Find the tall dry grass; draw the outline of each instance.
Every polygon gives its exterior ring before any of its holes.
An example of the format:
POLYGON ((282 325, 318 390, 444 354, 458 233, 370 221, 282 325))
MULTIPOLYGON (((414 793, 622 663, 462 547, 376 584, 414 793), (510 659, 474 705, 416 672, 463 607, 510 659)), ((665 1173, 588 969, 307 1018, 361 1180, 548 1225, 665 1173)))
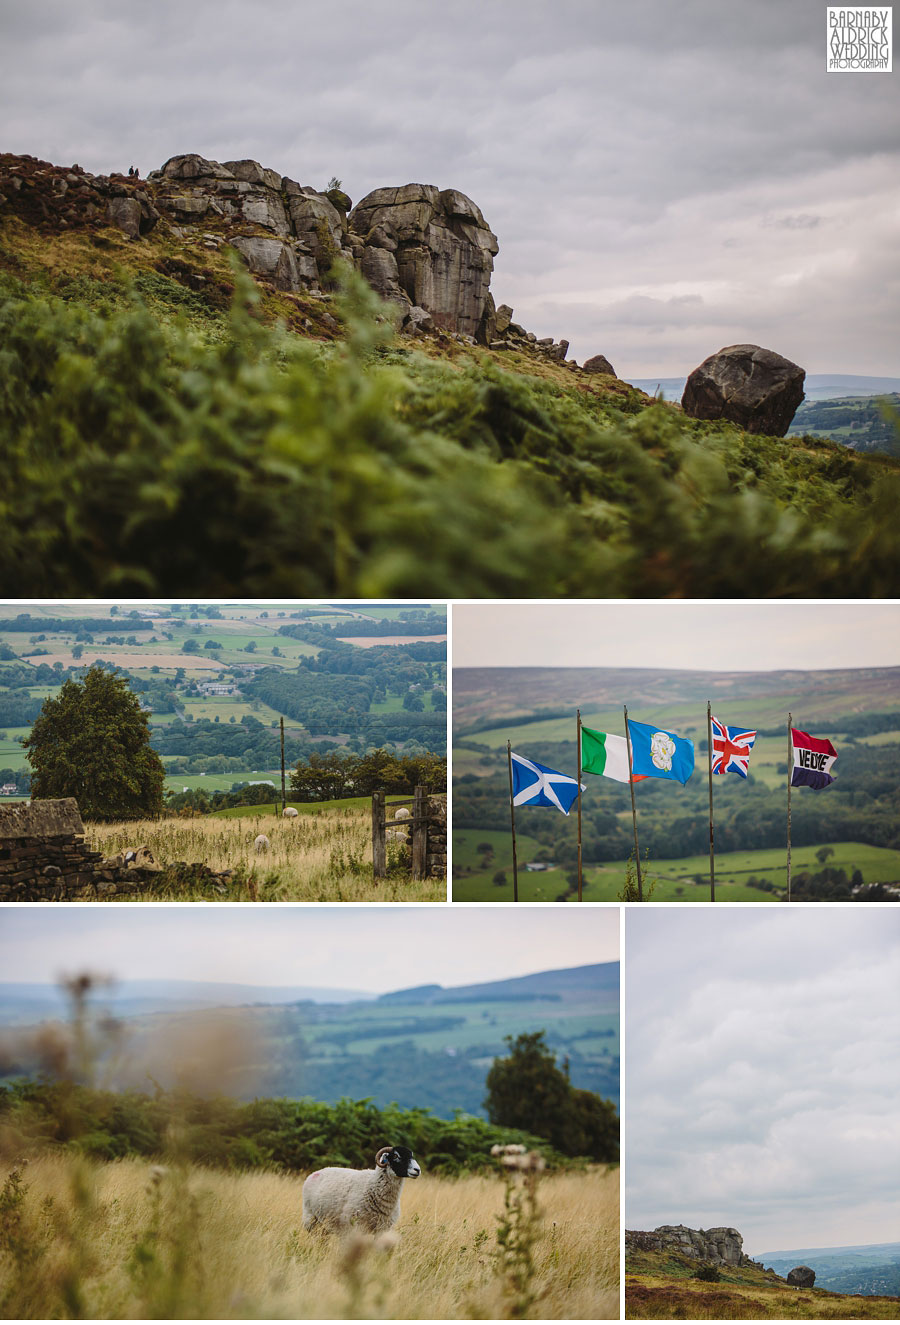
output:
MULTIPOLYGON (((257 882, 254 888, 235 885, 227 900, 296 901, 446 901, 446 884, 443 879, 411 880, 398 844, 388 843, 389 875, 376 883, 372 876, 371 817, 367 810, 336 808, 301 814, 289 821, 270 814, 186 819, 137 820, 111 824, 91 823, 85 827, 92 846, 108 855, 126 848, 147 845, 161 863, 202 862, 217 871, 240 868, 246 876, 255 871, 257 882), (258 855, 253 844, 260 833, 270 838, 269 850, 258 855)), ((140 894, 148 900, 210 900, 210 891, 158 888, 140 894)))
MULTIPOLYGON (((77 1315, 96 1318, 509 1318, 521 1314, 503 1271, 497 1233, 504 1206, 504 1182, 493 1177, 421 1178, 404 1186, 398 1243, 391 1251, 356 1233, 344 1238, 307 1234, 300 1222, 302 1177, 272 1173, 230 1174, 197 1168, 160 1170, 133 1159, 98 1166, 68 1155, 49 1154, 32 1161, 23 1171, 24 1195, 0 1201, 0 1305, 3 1315, 30 1319, 77 1315)), ((618 1170, 582 1173, 544 1176, 536 1187, 539 1218, 530 1248, 532 1318, 618 1319, 618 1170)))

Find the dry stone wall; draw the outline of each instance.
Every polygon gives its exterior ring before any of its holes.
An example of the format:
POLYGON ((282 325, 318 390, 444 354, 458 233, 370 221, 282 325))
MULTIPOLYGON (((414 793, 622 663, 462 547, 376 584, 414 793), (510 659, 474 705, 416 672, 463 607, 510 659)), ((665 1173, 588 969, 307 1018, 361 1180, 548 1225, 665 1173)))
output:
POLYGON ((76 799, 67 798, 0 806, 0 902, 60 901, 137 894, 152 886, 181 882, 195 884, 207 883, 222 891, 232 876, 230 871, 218 874, 203 865, 161 866, 145 846, 107 858, 89 847, 76 799))
POLYGON ((445 877, 447 872, 447 795, 431 796, 428 801, 429 818, 427 836, 426 859, 426 877, 445 877))

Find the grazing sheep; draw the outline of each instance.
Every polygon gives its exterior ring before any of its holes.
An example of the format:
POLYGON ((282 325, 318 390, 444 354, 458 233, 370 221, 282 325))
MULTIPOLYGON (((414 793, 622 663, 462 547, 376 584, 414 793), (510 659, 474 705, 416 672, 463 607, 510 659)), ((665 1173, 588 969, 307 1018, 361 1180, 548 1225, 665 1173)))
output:
POLYGON ((408 835, 406 830, 396 829, 387 829, 385 835, 387 841, 395 841, 408 842, 408 835))
POLYGON ((394 820, 403 820, 410 819, 411 815, 409 809, 405 807, 400 807, 394 811, 394 820))
POLYGON ((342 1230, 356 1223, 364 1232, 375 1234, 389 1230, 398 1219, 400 1193, 404 1179, 419 1177, 420 1167, 406 1146, 386 1147, 377 1152, 374 1171, 331 1167, 314 1172, 304 1182, 302 1193, 303 1208, 302 1221, 305 1228, 310 1229, 321 1226, 328 1231, 342 1230))
POLYGON ((257 854, 268 852, 270 845, 270 839, 264 834, 259 834, 254 841, 254 846, 257 854))
POLYGON ((287 806, 282 813, 282 817, 285 818, 292 819, 298 817, 299 812, 295 807, 287 806))

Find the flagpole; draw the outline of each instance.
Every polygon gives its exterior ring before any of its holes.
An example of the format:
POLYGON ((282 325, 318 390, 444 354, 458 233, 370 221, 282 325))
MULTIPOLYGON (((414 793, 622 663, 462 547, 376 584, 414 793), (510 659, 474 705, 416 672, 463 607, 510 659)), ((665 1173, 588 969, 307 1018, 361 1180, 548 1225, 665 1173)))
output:
POLYGON ((709 812, 709 840, 711 901, 715 902, 714 852, 713 801, 712 766, 711 704, 708 700, 707 712, 708 726, 709 812))
POLYGON ((789 712, 788 719, 788 776, 787 799, 787 900, 791 901, 791 789, 793 765, 793 750, 791 734, 792 724, 792 717, 789 712))
POLYGON ((636 873, 638 888, 638 901, 643 902, 642 878, 636 819, 636 814, 632 760, 632 751, 628 723, 627 704, 624 708, 624 716, 628 759, 629 781, 632 808, 635 851, 636 873))
POLYGON ((578 890, 578 901, 582 902, 582 802, 581 779, 582 774, 581 733, 581 722, 580 709, 577 709, 577 758, 578 810, 578 835, 577 858, 578 890))
POLYGON ((512 849, 514 884, 514 902, 518 902, 517 863, 517 857, 515 827, 513 785, 511 755, 511 745, 509 740, 507 744, 508 754, 508 761, 512 841, 512 849))

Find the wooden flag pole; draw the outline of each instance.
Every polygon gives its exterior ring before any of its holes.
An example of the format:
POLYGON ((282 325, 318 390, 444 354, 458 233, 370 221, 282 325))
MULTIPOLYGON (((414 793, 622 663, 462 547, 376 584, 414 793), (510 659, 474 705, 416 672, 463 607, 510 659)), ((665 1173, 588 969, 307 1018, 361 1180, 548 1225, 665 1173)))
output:
POLYGON ((632 760, 632 751, 628 721, 627 706, 623 706, 627 747, 629 779, 633 820, 633 828, 635 848, 636 875, 638 887, 638 901, 643 902, 642 877, 636 817, 632 760))
POLYGON ((286 806, 285 779, 285 749, 284 720, 283 715, 280 719, 281 766, 281 782, 282 816, 286 806))
POLYGON ((582 902, 582 794, 581 787, 582 765, 581 740, 581 719, 580 708, 577 712, 577 753, 578 819, 577 873, 578 877, 578 901, 582 902))
POLYGON ((791 789, 793 766, 793 749, 791 733, 792 725, 792 717, 789 712, 788 719, 788 776, 787 799, 787 900, 791 901, 791 789))
POLYGON ((515 825, 512 768, 511 757, 511 745, 509 740, 507 744, 508 756, 509 784, 512 840, 512 849, 514 884, 514 902, 518 902, 517 863, 517 857, 515 825))
POLYGON ((713 802, 712 765, 711 704, 709 700, 707 713, 708 725, 709 811, 709 841, 711 901, 715 902, 714 853, 713 802))

